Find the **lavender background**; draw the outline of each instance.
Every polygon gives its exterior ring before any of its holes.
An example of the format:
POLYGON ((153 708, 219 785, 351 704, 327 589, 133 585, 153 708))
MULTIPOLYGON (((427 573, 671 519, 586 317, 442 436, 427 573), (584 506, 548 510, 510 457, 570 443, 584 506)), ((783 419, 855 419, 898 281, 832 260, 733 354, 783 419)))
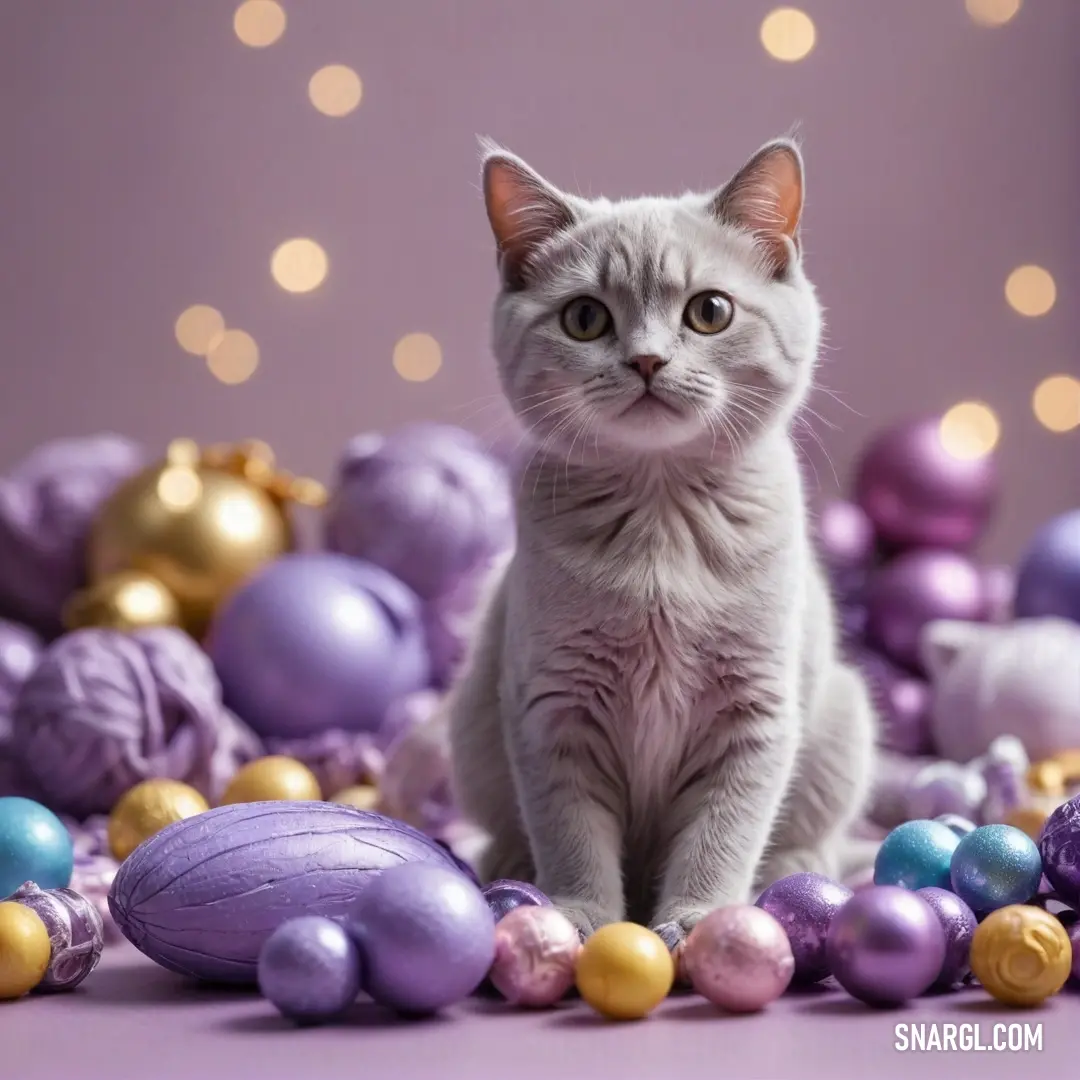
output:
MULTIPOLYGON (((465 424, 493 437, 501 430, 486 328, 495 268, 477 184, 476 133, 502 140, 563 186, 616 196, 718 184, 762 141, 800 123, 809 165, 807 253, 832 325, 822 379, 850 408, 823 394, 814 406, 837 430, 815 423, 843 483, 861 442, 882 423, 974 398, 989 402, 1001 418, 1006 503, 985 551, 1011 558, 1043 518, 1076 503, 1080 490, 1080 432, 1054 436, 1037 425, 1030 408, 1031 390, 1046 374, 1080 371, 1076 202, 1080 186, 1077 0, 1028 0, 1017 18, 999 30, 974 25, 960 0, 804 0, 818 28, 818 46, 802 63, 779 64, 759 45, 759 25, 773 4, 747 0, 283 0, 290 21, 282 40, 267 49, 245 48, 234 35, 230 0, 0 0, 0 327, 0 469, 47 437, 115 429, 159 445, 176 434, 208 440, 265 437, 289 468, 325 478, 344 439, 360 430, 427 416, 465 424), (224 387, 174 342, 173 325, 183 308, 208 302, 259 341, 263 364, 248 384, 224 387), (330 254, 330 275, 312 295, 289 295, 272 282, 268 258, 278 243, 293 236, 313 236, 330 254), (346 119, 324 118, 307 101, 306 82, 316 69, 333 61, 356 67, 364 82, 364 103, 346 119), (1052 270, 1059 304, 1044 318, 1024 319, 1006 306, 1002 286, 1010 269, 1031 261, 1052 270), (443 345, 444 367, 430 383, 406 383, 390 366, 394 341, 411 330, 432 333, 443 345)), ((837 483, 817 452, 817 473, 826 491, 837 483)))

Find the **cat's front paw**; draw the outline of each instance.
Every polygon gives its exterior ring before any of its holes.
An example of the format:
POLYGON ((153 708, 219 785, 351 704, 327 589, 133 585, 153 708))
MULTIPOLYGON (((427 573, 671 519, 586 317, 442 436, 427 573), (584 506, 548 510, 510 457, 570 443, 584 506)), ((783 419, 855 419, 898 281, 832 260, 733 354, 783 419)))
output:
POLYGON ((602 926, 617 921, 617 917, 603 910, 596 905, 572 898, 560 897, 554 897, 553 902, 557 909, 576 927, 583 942, 602 926))
POLYGON ((690 932, 707 912, 701 909, 687 906, 666 909, 658 914, 657 918, 650 927, 664 942, 673 953, 682 945, 690 932))

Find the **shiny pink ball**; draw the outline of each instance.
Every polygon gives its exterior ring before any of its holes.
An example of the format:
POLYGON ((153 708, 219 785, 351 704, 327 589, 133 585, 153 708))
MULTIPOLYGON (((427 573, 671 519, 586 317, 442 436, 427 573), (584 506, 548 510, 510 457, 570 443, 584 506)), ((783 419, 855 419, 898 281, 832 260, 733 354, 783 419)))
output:
POLYGON ((732 905, 712 912, 700 921, 687 938, 683 958, 686 973, 694 989, 708 1000, 730 1012, 746 1013, 760 1010, 780 996, 792 981, 795 965, 791 945, 780 923, 764 910, 751 905, 732 905))
POLYGON ((574 969, 581 946, 578 931, 568 919, 554 907, 523 905, 507 913, 496 925, 496 955, 489 977, 492 984, 510 1004, 531 1007, 545 1007, 553 1005, 562 999, 574 983, 574 969))

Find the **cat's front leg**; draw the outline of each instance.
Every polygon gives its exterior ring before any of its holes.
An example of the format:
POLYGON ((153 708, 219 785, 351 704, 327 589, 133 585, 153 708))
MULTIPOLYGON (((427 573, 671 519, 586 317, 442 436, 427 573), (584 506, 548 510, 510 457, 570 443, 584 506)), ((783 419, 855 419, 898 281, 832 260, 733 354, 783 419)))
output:
POLYGON ((721 717, 720 723, 731 728, 731 739, 713 763, 697 772, 677 796, 671 808, 671 842, 652 928, 674 949, 704 915, 720 906, 749 901, 755 873, 790 781, 797 750, 798 728, 793 709, 767 713, 743 710, 737 717, 721 717))
POLYGON ((583 709, 557 706, 549 699, 530 710, 510 743, 522 817, 528 834, 536 870, 536 884, 568 916, 585 938, 602 925, 623 919, 624 899, 621 860, 623 832, 620 809, 624 804, 621 791, 604 762, 608 755, 598 727, 583 709))

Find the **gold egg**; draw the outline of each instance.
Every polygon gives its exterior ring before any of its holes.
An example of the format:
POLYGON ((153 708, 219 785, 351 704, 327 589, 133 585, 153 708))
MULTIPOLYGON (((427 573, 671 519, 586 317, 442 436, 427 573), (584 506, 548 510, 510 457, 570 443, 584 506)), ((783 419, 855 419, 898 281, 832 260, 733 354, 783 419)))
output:
POLYGON ((240 769, 229 784, 221 800, 221 804, 244 803, 268 801, 319 801, 322 797, 319 783, 313 772, 298 760, 285 756, 276 755, 261 758, 251 762, 240 769))
POLYGON ((376 810, 380 797, 378 790, 373 786, 360 784, 344 789, 333 796, 330 801, 337 804, 348 806, 363 810, 376 810))
POLYGON ((21 997, 36 987, 45 976, 51 957, 51 942, 44 922, 32 909, 14 901, 0 902, 0 1000, 11 1000, 21 997))
POLYGON ((177 626, 181 619, 180 608, 175 598, 158 579, 138 571, 124 571, 105 578, 74 595, 63 608, 63 622, 66 629, 73 630, 89 627, 97 627, 122 631, 132 631, 155 626, 177 626))
POLYGON ((156 578, 178 601, 183 626, 194 636, 202 637, 217 606, 233 589, 263 565, 289 551, 293 545, 293 530, 281 507, 268 492, 239 474, 189 463, 174 453, 172 458, 147 469, 125 482, 104 505, 90 533, 88 574, 95 585, 122 571, 137 570, 156 578))
POLYGON ((114 806, 108 822, 108 842, 113 857, 122 862, 143 842, 170 824, 207 811, 209 806, 205 798, 195 789, 181 782, 163 778, 153 778, 142 782, 129 789, 114 806))
POLYGON ((1058 796, 1064 796, 1066 783, 1066 773, 1062 763, 1054 759, 1048 759, 1033 764, 1029 767, 1027 775, 1027 783, 1030 788, 1037 793, 1058 796))
POLYGON ((622 922, 604 926, 586 940, 579 955, 575 973, 576 985, 583 999, 598 1013, 612 1020, 632 1020, 644 1018, 668 996, 676 976, 675 964, 667 947, 657 934, 637 924, 622 922))
POLYGON ((1011 905, 993 912, 977 928, 972 939, 970 961, 972 972, 989 994, 1004 1004, 1023 1007, 1034 1007, 1061 990, 1070 974, 1072 961, 1072 946, 1067 932, 1056 917, 1033 905, 1011 905))

